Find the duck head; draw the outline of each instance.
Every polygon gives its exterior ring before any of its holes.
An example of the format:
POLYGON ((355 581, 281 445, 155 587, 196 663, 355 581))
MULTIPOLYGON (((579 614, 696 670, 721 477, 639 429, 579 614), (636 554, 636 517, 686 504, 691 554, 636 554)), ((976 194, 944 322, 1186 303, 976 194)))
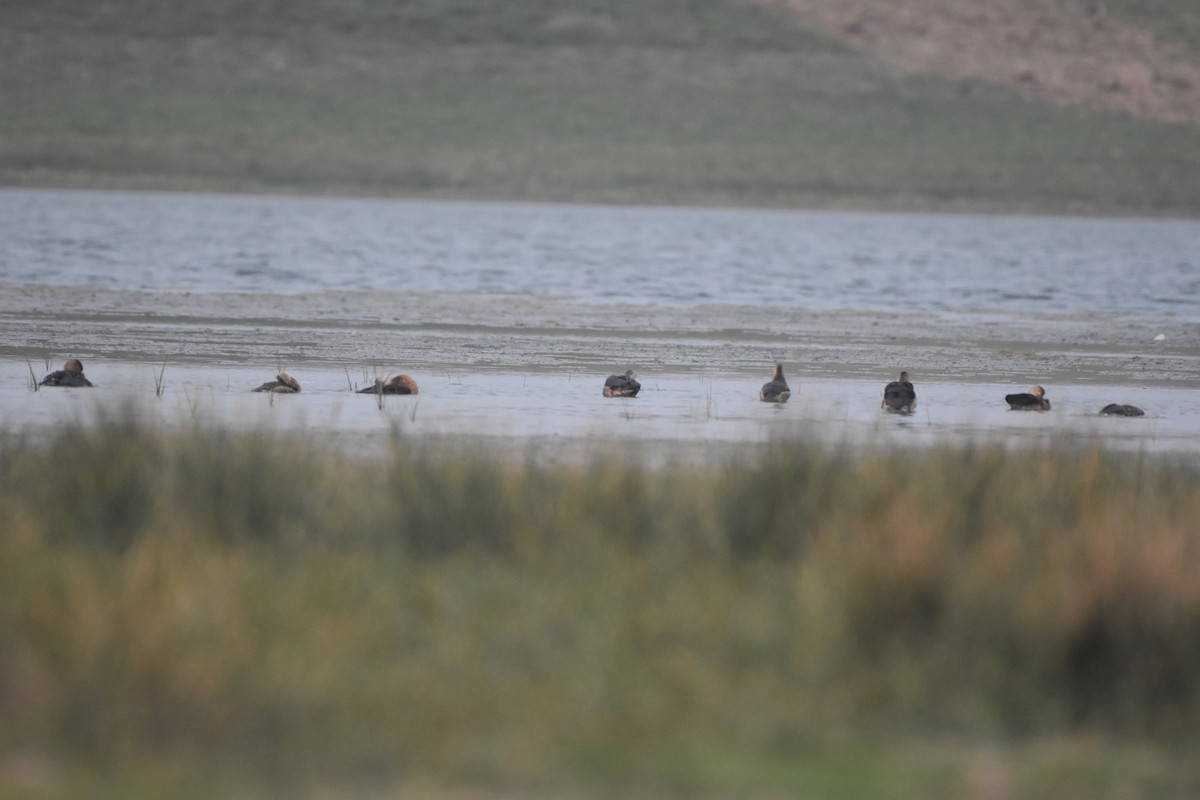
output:
POLYGON ((297 392, 300 392, 300 385, 297 380, 285 371, 280 371, 276 377, 277 381, 297 392))

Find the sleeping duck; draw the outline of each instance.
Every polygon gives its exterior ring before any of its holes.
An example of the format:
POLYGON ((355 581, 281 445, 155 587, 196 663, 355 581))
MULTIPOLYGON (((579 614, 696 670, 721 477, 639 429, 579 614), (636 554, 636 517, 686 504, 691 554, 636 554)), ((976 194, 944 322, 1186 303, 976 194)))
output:
POLYGON ((418 386, 414 379, 406 374, 399 374, 387 380, 377 377, 373 385, 361 389, 356 393, 371 394, 418 395, 418 386))
POLYGON ((763 402, 786 403, 790 397, 791 392, 784 375, 781 363, 776 363, 772 379, 761 387, 759 398, 763 402))
POLYGON ((1101 409, 1099 413, 1106 416, 1114 416, 1137 417, 1144 416, 1144 410, 1132 405, 1111 403, 1101 409))
POLYGON ((905 371, 901 371, 898 380, 888 383, 885 387, 880 407, 890 412, 909 414, 915 410, 916 404, 916 396, 914 386, 909 380, 909 374, 905 371))
POLYGON ((623 375, 611 375, 606 380, 603 390, 603 397, 636 397, 642 385, 636 380, 634 370, 630 369, 623 375))
POLYGON ((276 380, 265 383, 251 391, 256 392, 291 393, 298 393, 302 390, 297 380, 292 377, 285 371, 281 371, 276 375, 276 380))
POLYGON ((92 383, 84 376, 82 362, 73 358, 65 361, 63 369, 50 373, 40 382, 41 386, 88 387, 93 387, 92 383))
POLYGON ((1005 399, 1011 410, 1037 410, 1042 411, 1051 409, 1051 403, 1045 396, 1045 390, 1040 385, 1033 385, 1028 393, 1019 393, 1006 395, 1005 399))

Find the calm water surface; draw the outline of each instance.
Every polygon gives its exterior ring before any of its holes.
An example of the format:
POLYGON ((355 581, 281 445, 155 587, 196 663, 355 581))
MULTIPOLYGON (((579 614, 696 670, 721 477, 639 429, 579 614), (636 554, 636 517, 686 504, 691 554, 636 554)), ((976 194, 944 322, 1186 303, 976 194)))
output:
POLYGON ((350 393, 349 380, 365 386, 363 375, 306 369, 301 395, 256 394, 248 391, 263 382, 262 370, 169 365, 163 397, 154 396, 158 368, 151 365, 104 364, 105 383, 93 389, 29 389, 28 365, 0 362, 0 407, 5 408, 7 428, 35 434, 64 420, 88 424, 119 409, 136 408, 139 418, 185 428, 195 424, 272 431, 284 436, 331 442, 346 453, 371 457, 385 455, 396 433, 414 438, 470 435, 507 453, 514 441, 533 447, 552 459, 622 455, 657 465, 678 461, 702 463, 754 456, 755 446, 781 440, 802 440, 837 446, 931 446, 971 441, 1009 446, 1099 442, 1118 449, 1195 456, 1197 440, 1192 391, 1161 388, 1125 388, 1118 398, 1148 408, 1148 416, 1134 419, 1099 417, 1095 411, 1113 398, 1106 387, 1066 387, 1055 393, 1053 412, 1010 412, 1001 399, 1013 387, 999 384, 920 384, 918 411, 909 417, 879 411, 880 384, 858 380, 793 381, 794 397, 785 405, 761 403, 756 399, 756 385, 719 375, 662 375, 644 379, 642 392, 634 399, 604 399, 595 375, 536 373, 470 372, 423 375, 420 396, 381 398, 350 393))
POLYGON ((297 293, 329 289, 547 293, 593 301, 685 305, 716 302, 820 308, 956 310, 1171 312, 1200 319, 1200 221, 1039 218, 573 206, 209 195, 0 190, 0 281, 106 286, 119 289, 181 288, 199 291, 297 293))
MULTIPOLYGON (((646 208, 171 194, 0 190, 0 283, 94 286, 128 290, 183 289, 200 292, 279 293, 361 290, 544 294, 577 298, 586 304, 637 303, 683 306, 713 303, 822 309, 988 310, 997 319, 1030 312, 1105 313, 1200 322, 1200 222, 646 208)), ((643 374, 643 396, 630 401, 600 398, 603 376, 507 371, 417 376, 423 390, 418 398, 390 398, 382 405, 350 393, 346 373, 301 368, 304 394, 272 398, 247 392, 271 375, 263 370, 170 365, 164 398, 154 398, 154 371, 147 365, 90 359, 87 366, 97 390, 30 390, 30 370, 39 376, 57 363, 0 362, 0 407, 8 428, 36 431, 73 417, 84 421, 133 395, 143 413, 167 423, 269 424, 289 433, 322 432, 339 437, 347 448, 378 453, 394 429, 416 434, 467 434, 501 440, 635 444, 652 460, 689 447, 702 460, 712 446, 804 437, 841 442, 932 443, 980 439, 1025 443, 1065 435, 1095 437, 1120 447, 1194 453, 1199 429, 1191 391, 1137 387, 1054 387, 1055 412, 1043 415, 1008 412, 1001 399, 1014 386, 917 383, 922 405, 912 418, 891 418, 878 411, 880 382, 813 382, 792 371, 794 400, 783 408, 756 402, 758 380, 718 375, 643 374), (1144 420, 1103 419, 1094 412, 1111 401, 1137 403, 1149 411, 1144 420)))

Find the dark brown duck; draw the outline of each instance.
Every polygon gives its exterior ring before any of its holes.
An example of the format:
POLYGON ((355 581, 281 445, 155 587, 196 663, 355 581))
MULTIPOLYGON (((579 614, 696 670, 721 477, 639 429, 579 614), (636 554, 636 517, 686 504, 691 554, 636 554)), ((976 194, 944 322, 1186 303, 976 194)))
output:
POLYGON ((1111 403, 1101 409, 1099 413, 1106 416, 1113 416, 1136 417, 1144 416, 1144 410, 1132 405, 1111 403))
POLYGON ((901 371, 898 380, 890 382, 885 386, 880 407, 890 412, 909 414, 913 412, 916 406, 916 396, 914 386, 909 380, 909 374, 905 371, 901 371))
POLYGON ((1005 399, 1011 410, 1036 410, 1043 411, 1052 409, 1050 402, 1045 396, 1045 390, 1040 385, 1033 385, 1028 393, 1019 393, 1006 395, 1005 399))
POLYGON ((83 387, 93 387, 92 383, 84 376, 82 362, 73 358, 66 361, 62 370, 55 371, 44 377, 40 384, 42 386, 83 387))
POLYGON ((772 379, 761 387, 759 398, 763 402, 786 403, 790 397, 791 392, 784 376, 782 363, 776 363, 772 379))
POLYGON ((611 375, 606 380, 603 390, 603 397, 636 397, 642 385, 636 380, 634 370, 630 369, 623 375, 611 375))

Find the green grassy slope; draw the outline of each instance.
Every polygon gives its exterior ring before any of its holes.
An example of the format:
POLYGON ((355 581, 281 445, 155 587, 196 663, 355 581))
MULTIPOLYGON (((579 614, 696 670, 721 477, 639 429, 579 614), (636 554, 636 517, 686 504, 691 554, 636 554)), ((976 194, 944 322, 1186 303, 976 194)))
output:
POLYGON ((1165 124, 1040 105, 986 85, 894 76, 868 56, 800 29, 786 18, 731 1, 518 0, 504 5, 432 0, 404 3, 237 0, 49 2, 0 2, 0 184, 185 187, 530 199, 1193 214, 1200 211, 1200 134, 1193 126, 1165 124))
POLYGON ((1152 33, 1157 40, 1167 45, 1186 49, 1193 53, 1200 52, 1200 7, 1188 0, 1104 0, 1103 6, 1111 17, 1145 28, 1152 33))

